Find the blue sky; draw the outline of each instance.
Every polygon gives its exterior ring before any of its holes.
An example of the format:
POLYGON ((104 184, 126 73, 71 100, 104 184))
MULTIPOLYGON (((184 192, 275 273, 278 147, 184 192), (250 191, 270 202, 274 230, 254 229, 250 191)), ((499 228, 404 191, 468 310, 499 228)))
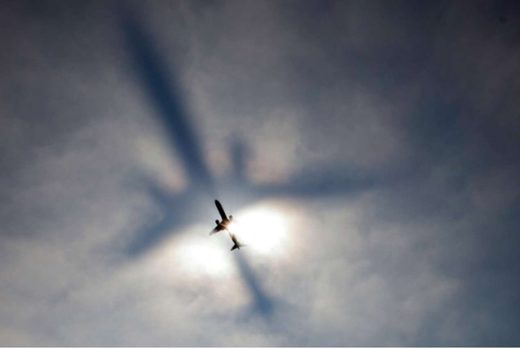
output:
POLYGON ((0 2, 0 145, 0 345, 171 346, 489 346, 518 345, 519 261, 515 248, 519 241, 519 68, 520 10, 516 2, 215 1, 130 1, 0 2), (212 201, 217 197, 236 219, 236 232, 249 246, 230 253, 231 241, 226 235, 208 236, 218 215, 212 201))

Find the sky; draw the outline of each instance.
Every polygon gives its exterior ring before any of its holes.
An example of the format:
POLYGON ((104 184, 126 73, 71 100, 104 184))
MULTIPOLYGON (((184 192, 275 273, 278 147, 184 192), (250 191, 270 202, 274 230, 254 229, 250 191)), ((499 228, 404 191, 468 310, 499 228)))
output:
POLYGON ((514 1, 50 1, 0 1, 0 345, 14 346, 520 346, 520 257, 516 250, 520 242, 520 116, 520 6, 514 1), (247 246, 231 252, 232 243, 226 232, 208 236, 218 216, 213 200, 217 198, 234 218, 233 231, 247 246))

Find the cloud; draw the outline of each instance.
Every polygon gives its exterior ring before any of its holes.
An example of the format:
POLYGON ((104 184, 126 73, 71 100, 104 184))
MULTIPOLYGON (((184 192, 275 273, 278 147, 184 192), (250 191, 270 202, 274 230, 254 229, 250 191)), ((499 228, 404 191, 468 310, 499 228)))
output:
MULTIPOLYGON (((236 150, 248 149, 242 175, 245 183, 286 186, 288 194, 302 189, 297 183, 329 181, 339 194, 331 196, 324 187, 311 190, 312 195, 262 197, 262 204, 282 212, 289 225, 285 250, 275 256, 255 254, 254 249, 242 249, 244 265, 231 257, 227 236, 207 237, 215 213, 194 198, 203 216, 175 231, 167 231, 158 246, 135 258, 123 258, 121 251, 139 232, 164 218, 163 205, 138 183, 142 173, 157 181, 157 189, 174 196, 190 188, 190 180, 177 149, 172 148, 144 84, 131 67, 133 61, 123 43, 116 3, 90 2, 78 7, 50 2, 41 6, 26 2, 1 4, 2 44, 0 95, 1 176, 0 181, 0 341, 7 345, 327 346, 332 345, 517 345, 518 261, 516 254, 518 218, 516 98, 517 12, 506 2, 507 23, 496 22, 489 4, 443 3, 436 4, 329 2, 221 2, 214 3, 170 2, 132 3, 170 70, 166 73, 179 79, 202 152, 202 157, 217 182, 232 176, 240 156, 229 151, 234 140, 236 150), (344 192, 338 183, 352 175, 371 179, 371 185, 344 192), (192 246, 203 249, 203 259, 186 256, 192 246)), ((226 208, 234 213, 255 206, 237 207, 247 194, 227 191, 226 208)))

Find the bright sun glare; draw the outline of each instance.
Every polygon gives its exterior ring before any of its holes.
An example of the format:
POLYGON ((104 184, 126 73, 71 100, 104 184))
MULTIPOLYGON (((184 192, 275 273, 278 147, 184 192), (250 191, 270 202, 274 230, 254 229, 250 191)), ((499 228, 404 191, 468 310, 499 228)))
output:
POLYGON ((178 260, 185 269, 186 271, 198 273, 202 272, 211 275, 227 275, 232 268, 231 261, 226 254, 229 252, 221 248, 221 244, 216 244, 216 241, 209 240, 207 236, 190 239, 181 244, 181 248, 177 249, 176 254, 178 260))
POLYGON ((247 245, 246 248, 262 254, 268 254, 273 255, 282 252, 287 243, 287 222, 283 215, 278 211, 266 205, 261 205, 249 208, 237 213, 230 230, 235 233, 240 241, 247 245))
POLYGON ((232 233, 236 235, 239 241, 246 245, 243 250, 230 252, 232 243, 227 231, 223 231, 214 236, 207 236, 208 227, 201 225, 194 226, 187 231, 187 235, 175 244, 163 249, 159 259, 159 269, 163 271, 168 270, 165 266, 174 265, 176 270, 181 270, 189 275, 204 275, 221 277, 230 275, 235 269, 232 253, 253 253, 265 256, 270 259, 286 251, 288 247, 288 221, 279 209, 263 203, 233 213, 233 222, 229 228, 232 233), (175 263, 170 262, 173 256, 175 263))

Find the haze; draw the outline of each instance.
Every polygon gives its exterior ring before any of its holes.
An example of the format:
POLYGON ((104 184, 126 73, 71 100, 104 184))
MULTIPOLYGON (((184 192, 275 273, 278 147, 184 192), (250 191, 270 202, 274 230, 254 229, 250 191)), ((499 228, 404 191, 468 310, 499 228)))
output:
POLYGON ((520 273, 518 252, 519 236, 520 120, 518 116, 520 88, 520 10, 517 2, 233 1, 0 1, 0 11, 0 331, 0 345, 75 346, 519 346, 520 273), (208 236, 218 215, 212 200, 220 200, 247 246, 230 253, 231 241, 225 233, 208 236))

